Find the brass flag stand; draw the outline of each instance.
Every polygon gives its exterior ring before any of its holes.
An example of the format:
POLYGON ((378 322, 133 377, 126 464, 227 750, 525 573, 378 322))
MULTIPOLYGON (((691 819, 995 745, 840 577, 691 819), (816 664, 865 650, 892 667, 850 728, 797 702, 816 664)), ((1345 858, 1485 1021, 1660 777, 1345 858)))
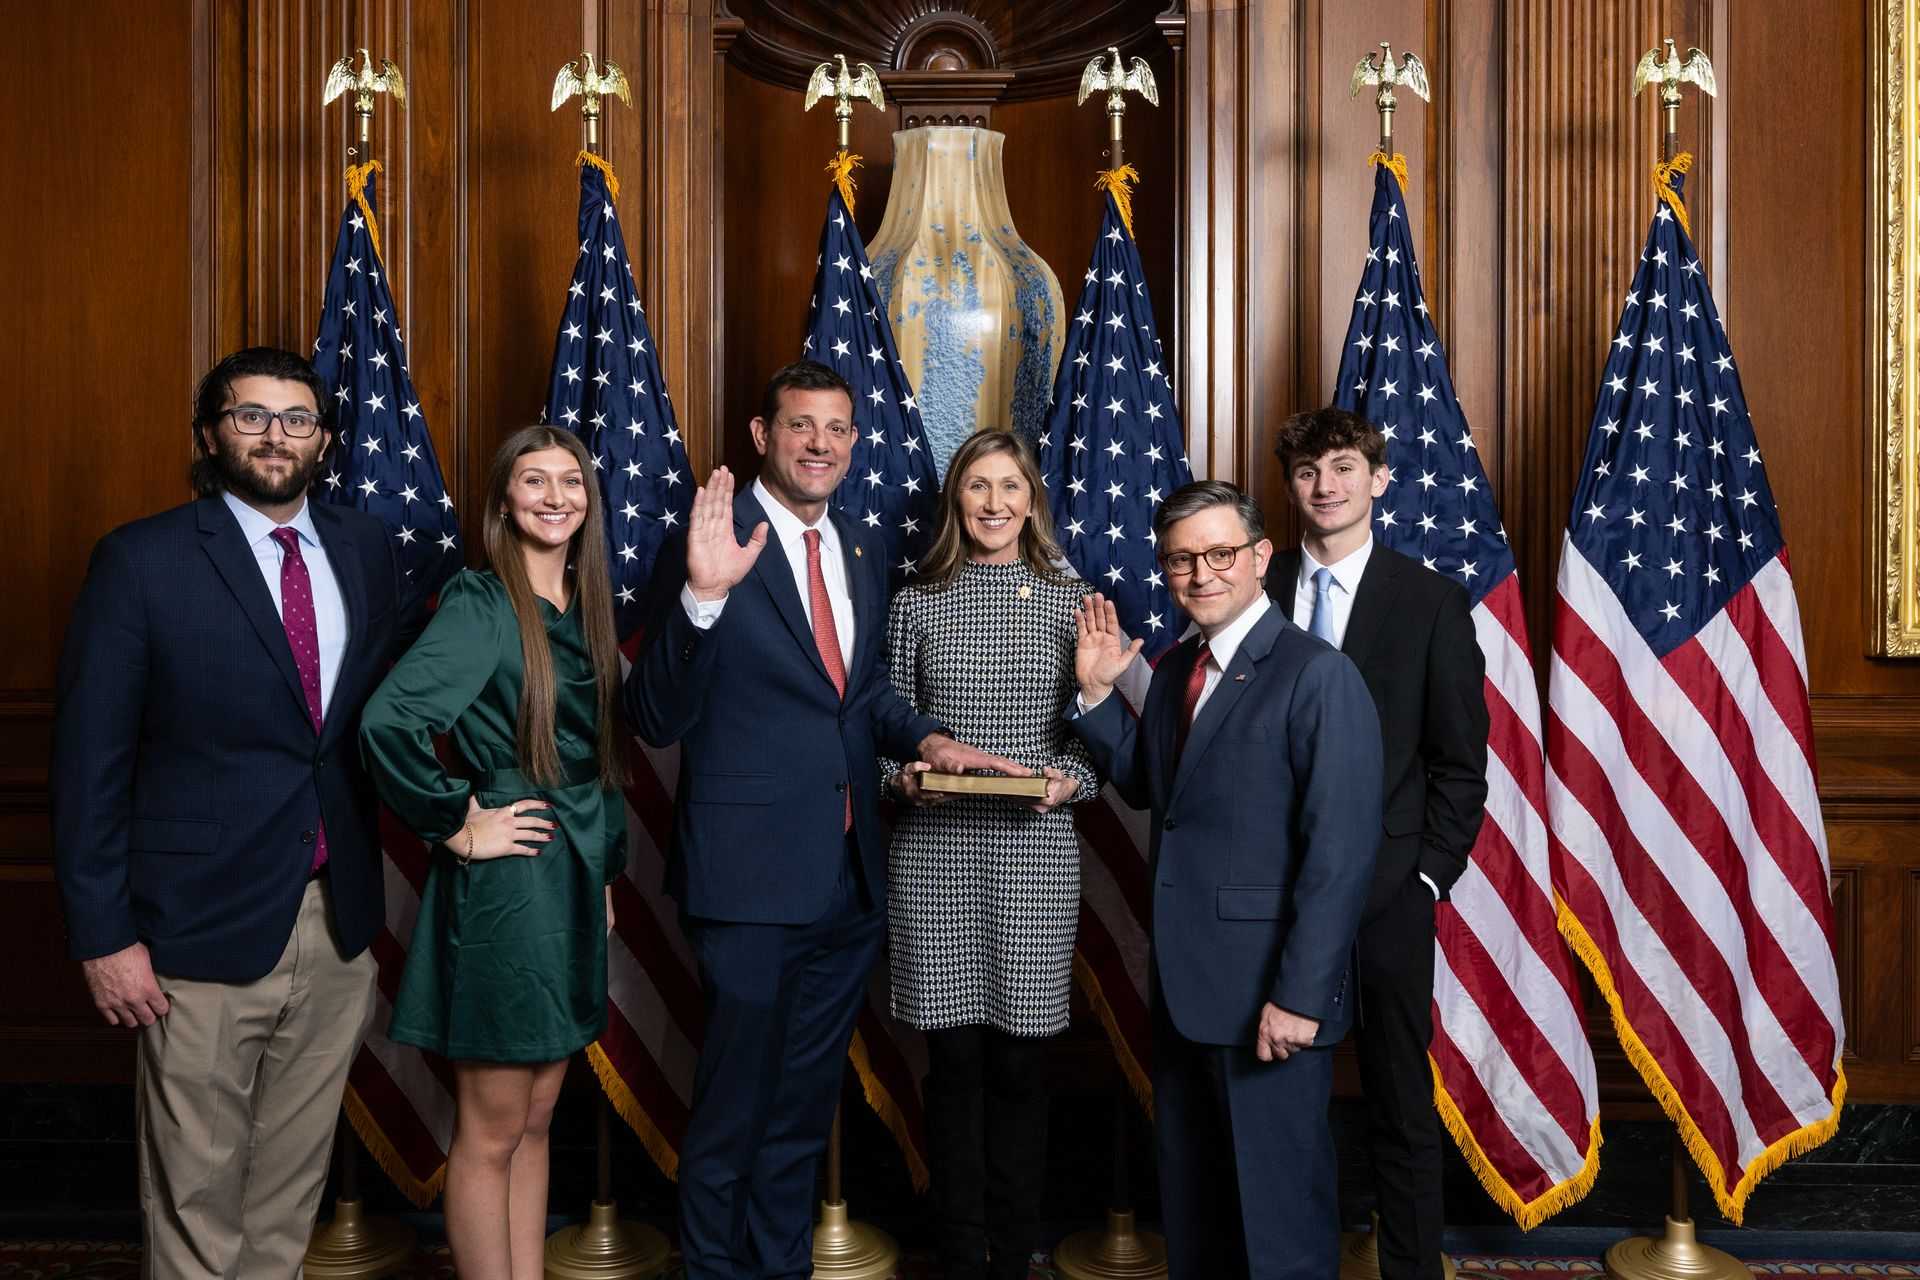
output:
POLYGON ((841 1110, 837 1105, 827 1147, 826 1189, 813 1235, 813 1276, 818 1280, 883 1280, 896 1274, 900 1253, 897 1243, 882 1230, 850 1219, 841 1186, 841 1110))
MULTIPOLYGON (((1689 1214, 1684 1147, 1676 1128, 1671 1147, 1672 1206, 1662 1236, 1635 1236, 1617 1243, 1605 1252, 1605 1273, 1620 1280, 1746 1280, 1751 1271, 1730 1255, 1699 1243, 1689 1214)), ((1662 49, 1649 50, 1640 60, 1634 74, 1634 96, 1649 84, 1661 84, 1660 105, 1663 117, 1662 161, 1671 165, 1678 153, 1678 120, 1682 83, 1692 83, 1711 97, 1718 93, 1708 56, 1695 47, 1682 62, 1673 39, 1664 39, 1662 49)))
MULTIPOLYGON (((666 1235, 648 1225, 621 1218, 612 1192, 611 1105, 596 1083, 596 1190, 585 1222, 565 1227, 549 1236, 544 1250, 544 1273, 548 1280, 648 1280, 665 1269, 671 1252, 666 1235)), ((577 93, 581 98, 583 150, 597 156, 600 148, 599 127, 603 96, 612 94, 631 107, 631 88, 626 74, 610 60, 597 70, 590 52, 560 68, 552 90, 550 110, 555 110, 577 93)))
MULTIPOLYGON (((1066 1280, 1163 1280, 1168 1274, 1164 1236, 1137 1229, 1131 1204, 1127 1155, 1128 1098, 1124 1080, 1114 1103, 1112 1154, 1114 1174, 1113 1196, 1103 1226, 1073 1233, 1056 1244, 1053 1257, 1056 1272, 1066 1280)), ((1125 63, 1117 47, 1109 47, 1105 54, 1096 56, 1084 67, 1076 104, 1084 104, 1093 94, 1105 92, 1109 131, 1109 166, 1101 175, 1101 184, 1113 194, 1127 221, 1128 185, 1135 177, 1125 160, 1123 126, 1127 92, 1135 93, 1151 105, 1158 106, 1157 86, 1149 64, 1138 56, 1125 63)))
MULTIPOLYGON (((1350 86, 1350 97, 1356 97, 1363 87, 1375 87, 1374 106, 1380 117, 1378 152, 1383 161, 1399 175, 1404 162, 1394 153, 1393 118, 1397 109, 1396 88, 1410 91, 1422 100, 1430 102, 1430 90, 1425 66, 1417 56, 1407 52, 1396 65, 1390 42, 1381 41, 1379 54, 1367 53, 1357 64, 1350 86)), ((1379 1217, 1377 1211, 1371 1215, 1372 1229, 1367 1232, 1346 1232, 1342 1234, 1339 1275, 1344 1280, 1379 1280, 1381 1273, 1379 1253, 1379 1217)), ((1441 1261, 1445 1280, 1452 1280, 1456 1273, 1455 1262, 1443 1253, 1441 1261)))
MULTIPOLYGON (((375 1280, 392 1274, 412 1260, 417 1249, 413 1230, 393 1219, 366 1217, 358 1188, 357 1165, 350 1123, 338 1124, 336 1155, 342 1176, 332 1220, 316 1223, 303 1264, 303 1274, 313 1280, 375 1280)), ((377 69, 366 49, 358 49, 362 68, 355 74, 351 55, 339 59, 330 67, 323 91, 323 107, 351 90, 357 129, 346 150, 350 167, 367 163, 375 94, 385 92, 404 109, 407 95, 400 71, 391 61, 381 58, 377 69)))

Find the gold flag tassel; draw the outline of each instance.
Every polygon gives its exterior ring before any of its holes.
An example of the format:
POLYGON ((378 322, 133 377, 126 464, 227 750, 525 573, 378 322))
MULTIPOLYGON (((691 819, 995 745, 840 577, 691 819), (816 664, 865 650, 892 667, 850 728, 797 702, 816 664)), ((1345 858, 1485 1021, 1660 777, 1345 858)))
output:
POLYGON ((619 183, 610 164, 598 155, 583 148, 576 156, 576 163, 589 165, 601 171, 606 179, 610 196, 618 199, 619 183))
POLYGON ((361 165, 350 165, 345 173, 349 196, 358 206, 366 221, 370 239, 376 258, 381 258, 377 221, 365 194, 366 186, 373 173, 384 171, 381 163, 376 159, 361 165))
POLYGON ((1377 149, 1367 157, 1367 163, 1381 165, 1393 173, 1404 196, 1409 187, 1409 173, 1406 157, 1401 153, 1396 152, 1391 155, 1377 149))
POLYGON ((863 157, 842 148, 826 166, 831 180, 837 189, 851 216, 854 212, 856 183, 853 173, 862 163, 863 157))
POLYGON ((1101 171, 1096 175, 1095 187, 1112 195, 1129 236, 1134 235, 1131 220, 1131 185, 1139 180, 1139 173, 1129 164, 1123 164, 1116 168, 1101 171))
POLYGON ((1674 176, 1688 173, 1694 158, 1690 153, 1681 152, 1670 161, 1657 162, 1652 172, 1657 194, 1670 208, 1678 220, 1682 230, 1691 238, 1688 216, 1679 191, 1675 187, 1674 176))

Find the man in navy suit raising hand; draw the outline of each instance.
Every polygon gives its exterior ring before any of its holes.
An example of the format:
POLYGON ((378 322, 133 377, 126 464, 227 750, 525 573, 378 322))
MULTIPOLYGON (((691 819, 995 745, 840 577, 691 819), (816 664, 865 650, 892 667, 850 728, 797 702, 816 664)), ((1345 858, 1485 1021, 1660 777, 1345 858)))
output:
POLYGON ((886 842, 878 808, 877 750, 953 773, 981 767, 1024 776, 1028 768, 957 743, 892 692, 884 659, 888 567, 879 541, 828 503, 850 464, 855 431, 849 385, 827 366, 800 360, 773 375, 750 431, 763 461, 757 481, 736 498, 731 473, 718 468, 696 495, 686 536, 663 546, 651 584, 646 639, 626 685, 627 711, 644 741, 682 746, 667 883, 698 966, 706 1021, 680 1169, 682 1244, 688 1277, 811 1277, 811 1196, 815 1168, 831 1124, 851 1030, 883 937, 886 842))

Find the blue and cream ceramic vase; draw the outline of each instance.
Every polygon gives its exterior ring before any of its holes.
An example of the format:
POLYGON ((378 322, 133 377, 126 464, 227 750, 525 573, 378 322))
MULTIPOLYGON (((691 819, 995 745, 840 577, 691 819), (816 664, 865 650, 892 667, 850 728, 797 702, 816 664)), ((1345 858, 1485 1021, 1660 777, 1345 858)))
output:
POLYGON ((880 298, 887 308, 941 476, 954 449, 976 428, 1010 427, 1034 441, 1043 427, 1064 335, 1064 301, 1055 273, 1023 241, 1011 222, 1002 167, 1003 134, 977 127, 928 126, 894 133, 894 173, 885 218, 868 252, 880 298))

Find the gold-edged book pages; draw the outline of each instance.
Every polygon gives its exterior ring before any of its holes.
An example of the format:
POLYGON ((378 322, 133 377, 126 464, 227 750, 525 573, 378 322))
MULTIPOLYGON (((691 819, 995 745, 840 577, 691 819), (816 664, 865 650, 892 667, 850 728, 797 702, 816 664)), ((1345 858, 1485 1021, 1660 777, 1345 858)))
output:
POLYGON ((928 771, 919 775, 920 786, 926 791, 953 794, 992 795, 1021 800, 1037 800, 1046 798, 1048 780, 1045 776, 1017 777, 994 774, 956 774, 928 771))

